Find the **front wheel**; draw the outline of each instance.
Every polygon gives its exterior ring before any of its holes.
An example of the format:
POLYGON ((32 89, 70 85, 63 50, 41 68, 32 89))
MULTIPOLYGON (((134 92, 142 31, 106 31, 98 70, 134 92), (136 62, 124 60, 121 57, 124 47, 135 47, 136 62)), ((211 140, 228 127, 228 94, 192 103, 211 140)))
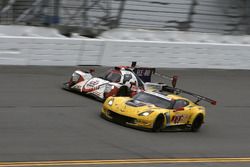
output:
POLYGON ((152 131, 155 132, 159 132, 161 129, 163 125, 164 121, 164 116, 162 115, 158 115, 160 116, 156 116, 158 117, 156 118, 154 123, 153 126, 152 131))
POLYGON ((197 115, 193 122, 191 126, 191 131, 194 132, 198 131, 200 128, 203 122, 203 118, 204 119, 202 114, 198 114, 200 115, 197 115))

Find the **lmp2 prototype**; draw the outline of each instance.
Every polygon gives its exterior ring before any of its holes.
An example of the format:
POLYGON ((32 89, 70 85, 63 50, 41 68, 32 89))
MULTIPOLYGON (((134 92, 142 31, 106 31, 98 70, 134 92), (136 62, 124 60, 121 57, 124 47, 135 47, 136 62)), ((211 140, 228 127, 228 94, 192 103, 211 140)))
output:
POLYGON ((217 103, 213 100, 206 97, 202 96, 182 90, 181 89, 164 86, 163 89, 167 91, 145 92, 141 92, 132 98, 128 97, 111 97, 107 98, 103 105, 101 116, 106 119, 111 121, 130 126, 143 129, 148 129, 154 131, 162 131, 172 129, 189 130, 194 131, 198 131, 201 126, 204 122, 206 114, 205 113, 205 108, 197 103, 202 100, 209 102, 214 105, 217 103), (186 98, 182 97, 178 95, 180 93, 185 93, 190 95, 198 99, 194 102, 186 98))
MULTIPOLYGON (((63 84, 64 89, 81 93, 90 95, 103 102, 107 97, 114 96, 127 96, 132 97, 139 92, 143 91, 147 88, 151 88, 153 86, 162 85, 155 83, 151 83, 151 75, 155 72, 155 68, 135 68, 136 63, 133 62, 131 67, 125 66, 119 66, 112 69, 108 71, 104 77, 95 77, 92 75, 92 71, 88 72, 79 70, 74 71, 69 81, 63 84)), ((177 80, 177 76, 171 77, 167 76, 168 79, 172 81, 172 86, 175 87, 177 80)))

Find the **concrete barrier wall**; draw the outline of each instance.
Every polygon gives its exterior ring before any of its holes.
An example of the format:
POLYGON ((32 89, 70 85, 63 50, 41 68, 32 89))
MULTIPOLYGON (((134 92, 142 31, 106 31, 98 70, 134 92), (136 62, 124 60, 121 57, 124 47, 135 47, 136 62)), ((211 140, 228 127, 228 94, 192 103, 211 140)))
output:
POLYGON ((82 45, 82 40, 72 39, 50 38, 44 38, 22 37, 0 37, 0 64, 15 65, 64 65, 68 66, 72 65, 72 66, 77 64, 78 58, 80 54, 80 49, 82 45))
POLYGON ((27 64, 28 61, 27 50, 24 49, 26 44, 27 46, 30 42, 30 40, 25 38, 13 38, 3 37, 5 38, 0 38, 0 64, 8 64, 19 65, 23 65, 27 64))
POLYGON ((79 57, 77 63, 77 65, 101 65, 101 58, 102 58, 105 45, 105 41, 101 40, 82 40, 82 44, 79 57))
POLYGON ((107 66, 122 65, 130 65, 131 61, 137 61, 140 66, 162 67, 169 68, 206 68, 229 69, 250 69, 250 45, 207 43, 167 42, 160 42, 150 41, 152 42, 138 41, 110 40, 87 39, 49 38, 25 37, 0 37, 0 65, 47 65, 64 66, 87 65, 103 65, 107 66))
POLYGON ((28 65, 76 65, 79 56, 82 43, 80 40, 72 40, 52 39, 39 39, 33 38, 35 39, 30 39, 30 44, 25 46, 25 50, 27 50, 28 60, 28 65))
POLYGON ((209 68, 232 69, 250 69, 250 45, 225 44, 209 43, 192 43, 170 42, 153 42, 113 41, 107 41, 102 61, 103 65, 112 65, 113 62, 117 62, 119 65, 125 62, 128 64, 132 61, 138 61, 140 65, 145 66, 159 67, 182 68, 209 68))

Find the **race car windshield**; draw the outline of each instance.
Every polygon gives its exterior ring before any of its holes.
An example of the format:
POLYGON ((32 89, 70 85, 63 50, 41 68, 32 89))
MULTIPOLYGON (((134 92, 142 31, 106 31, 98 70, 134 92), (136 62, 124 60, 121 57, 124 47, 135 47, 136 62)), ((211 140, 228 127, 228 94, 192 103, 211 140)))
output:
POLYGON ((138 94, 133 98, 133 99, 137 101, 139 101, 152 104, 158 107, 164 108, 167 109, 171 109, 172 107, 172 103, 171 101, 157 96, 152 94, 142 92, 138 94))
POLYGON ((109 81, 112 82, 119 82, 121 78, 121 74, 117 72, 109 72, 104 78, 104 79, 109 81))

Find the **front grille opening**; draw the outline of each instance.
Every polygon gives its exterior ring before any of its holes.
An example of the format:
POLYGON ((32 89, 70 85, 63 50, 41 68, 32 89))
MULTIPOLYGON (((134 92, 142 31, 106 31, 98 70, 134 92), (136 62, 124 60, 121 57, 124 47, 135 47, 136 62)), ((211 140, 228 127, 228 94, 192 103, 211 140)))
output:
POLYGON ((120 123, 135 123, 136 119, 132 118, 127 116, 121 115, 110 110, 108 112, 110 117, 111 116, 112 117, 114 121, 116 121, 120 123))

